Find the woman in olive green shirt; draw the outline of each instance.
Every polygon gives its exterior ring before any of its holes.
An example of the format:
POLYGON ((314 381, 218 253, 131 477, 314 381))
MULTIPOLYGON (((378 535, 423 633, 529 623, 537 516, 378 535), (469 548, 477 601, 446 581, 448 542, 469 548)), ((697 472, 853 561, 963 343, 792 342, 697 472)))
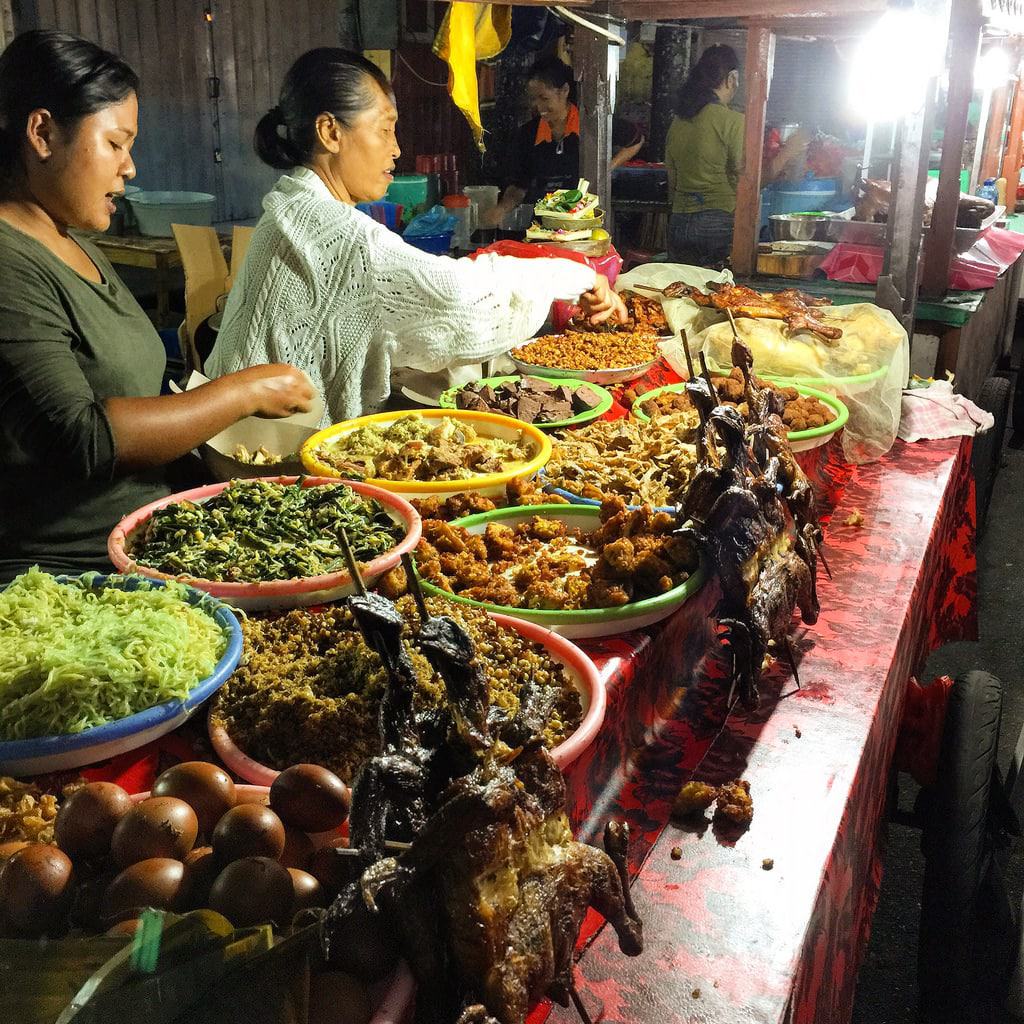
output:
POLYGON ((137 77, 128 65, 90 42, 56 31, 31 31, 16 38, 0 56, 0 583, 35 563, 53 572, 108 568, 105 538, 121 516, 168 492, 163 467, 238 420, 251 414, 278 417, 309 408, 314 393, 305 375, 286 365, 252 367, 182 395, 158 396, 164 368, 163 346, 147 317, 97 249, 71 232, 75 228, 104 231, 114 210, 113 198, 136 173, 130 151, 137 133, 137 77))
POLYGON ((730 109, 739 85, 738 60, 734 49, 723 45, 714 45, 705 50, 681 89, 674 118, 666 138, 666 159, 669 193, 674 208, 669 225, 669 257, 674 262, 716 268, 723 266, 728 259, 731 247, 738 177, 742 168, 745 121, 743 114, 730 109))

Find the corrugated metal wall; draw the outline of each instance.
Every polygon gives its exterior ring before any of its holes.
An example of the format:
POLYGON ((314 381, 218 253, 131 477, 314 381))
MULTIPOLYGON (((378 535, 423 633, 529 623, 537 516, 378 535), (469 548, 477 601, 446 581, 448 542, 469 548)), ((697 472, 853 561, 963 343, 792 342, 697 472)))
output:
POLYGON ((136 182, 144 188, 207 191, 218 196, 218 220, 240 220, 259 215, 261 198, 278 174, 260 164, 251 147, 255 122, 274 102, 286 69, 297 56, 313 46, 338 44, 338 0, 157 0, 38 0, 24 4, 18 28, 55 27, 82 35, 122 55, 141 74, 140 135, 134 150, 138 171, 136 182))

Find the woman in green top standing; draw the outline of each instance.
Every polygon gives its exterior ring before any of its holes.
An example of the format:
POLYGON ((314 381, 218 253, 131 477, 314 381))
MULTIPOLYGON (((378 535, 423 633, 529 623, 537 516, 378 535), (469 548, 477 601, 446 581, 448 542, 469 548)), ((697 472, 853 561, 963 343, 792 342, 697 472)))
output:
POLYGON ((732 239, 737 183, 742 166, 745 123, 744 115, 729 108, 739 87, 739 64, 735 51, 726 45, 714 45, 705 50, 691 71, 679 94, 676 111, 666 139, 666 159, 669 192, 673 210, 669 226, 669 254, 671 261, 713 268, 723 267, 729 256, 732 239))
POLYGON ((278 417, 309 408, 314 393, 306 377, 289 365, 256 366, 181 395, 159 397, 165 362, 162 344, 151 323, 99 250, 71 229, 106 230, 114 209, 113 199, 136 173, 130 152, 138 130, 137 76, 125 62, 89 42, 57 31, 31 31, 16 38, 0 56, 0 582, 35 564, 52 571, 77 572, 92 568, 107 569, 106 537, 121 516, 167 493, 164 467, 234 422, 249 415, 278 417))

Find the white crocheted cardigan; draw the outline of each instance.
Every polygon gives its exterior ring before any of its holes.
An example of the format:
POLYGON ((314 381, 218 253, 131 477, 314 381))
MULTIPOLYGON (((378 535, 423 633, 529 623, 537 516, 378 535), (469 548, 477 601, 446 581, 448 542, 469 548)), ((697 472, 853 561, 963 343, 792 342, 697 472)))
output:
POLYGON ((239 275, 230 292, 218 338, 204 369, 211 376, 220 376, 256 364, 287 362, 304 370, 326 397, 324 424, 378 411, 389 395, 392 366, 434 372, 459 363, 478 363, 504 352, 533 335, 543 325, 553 299, 575 299, 594 285, 595 272, 583 264, 561 259, 516 259, 488 254, 472 260, 425 254, 358 210, 335 199, 314 171, 300 167, 280 179, 264 200, 264 215, 257 225, 239 275))

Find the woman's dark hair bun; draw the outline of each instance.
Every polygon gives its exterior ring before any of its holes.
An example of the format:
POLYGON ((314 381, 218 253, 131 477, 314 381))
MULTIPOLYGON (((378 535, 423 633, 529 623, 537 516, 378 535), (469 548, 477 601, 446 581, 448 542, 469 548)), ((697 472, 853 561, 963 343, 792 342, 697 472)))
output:
POLYGON ((62 128, 73 131, 81 119, 119 102, 138 90, 139 80, 133 69, 120 58, 89 41, 67 33, 51 30, 31 30, 17 36, 0 55, 0 174, 9 175, 21 159, 18 141, 32 110, 46 109, 62 128))
POLYGON ((254 145, 257 154, 262 161, 272 167, 283 170, 288 170, 303 162, 301 153, 282 130, 284 125, 279 107, 273 107, 260 119, 255 128, 254 145))
POLYGON ((329 113, 346 128, 351 128, 357 116, 373 104, 376 86, 394 101, 390 82, 379 68, 360 54, 340 48, 321 47, 308 51, 296 60, 286 74, 277 105, 269 110, 257 123, 254 140, 255 151, 263 162, 277 169, 288 169, 309 162, 315 152, 316 140, 315 123, 320 114, 329 113))

